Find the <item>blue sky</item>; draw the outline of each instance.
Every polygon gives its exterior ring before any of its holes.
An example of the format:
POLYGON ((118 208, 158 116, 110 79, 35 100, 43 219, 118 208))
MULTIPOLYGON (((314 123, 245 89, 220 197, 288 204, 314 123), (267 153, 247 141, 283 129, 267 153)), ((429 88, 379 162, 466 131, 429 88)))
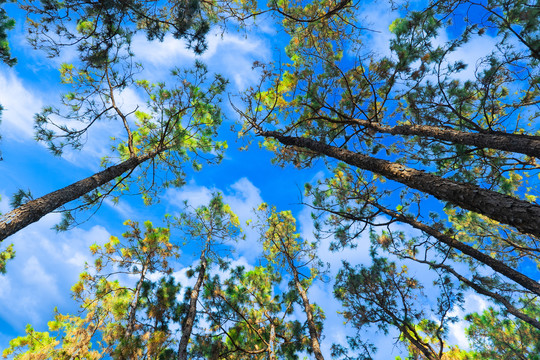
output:
MULTIPOLYGON (((27 323, 32 323, 37 330, 44 330, 56 305, 61 312, 74 312, 77 305, 71 300, 69 291, 87 261, 92 262, 88 248, 92 243, 106 241, 110 235, 120 235, 124 230, 122 223, 126 218, 141 222, 149 219, 159 226, 164 214, 180 212, 182 201, 187 200, 194 206, 206 203, 214 191, 223 191, 225 200, 245 223, 253 214, 253 210, 263 201, 277 206, 278 210, 292 210, 299 222, 299 229, 304 237, 312 239, 314 230, 309 209, 299 204, 304 183, 319 179, 325 172, 322 162, 310 169, 300 171, 290 166, 282 168, 270 164, 271 154, 253 144, 248 151, 238 151, 244 144, 230 128, 239 119, 225 98, 224 105, 226 117, 220 137, 228 139, 229 149, 220 166, 206 166, 198 173, 188 172, 187 185, 179 189, 168 189, 162 193, 160 204, 146 208, 137 196, 123 197, 117 206, 107 202, 90 218, 75 229, 59 234, 50 228, 60 220, 60 214, 50 214, 38 222, 20 231, 5 242, 14 242, 17 255, 8 265, 8 273, 0 278, 0 349, 6 348, 9 339, 22 334, 27 323)), ((48 59, 28 46, 25 40, 22 20, 16 12, 18 26, 10 35, 13 52, 20 62, 12 69, 0 64, 0 102, 5 108, 0 129, 3 139, 0 143, 3 159, 0 163, 1 178, 0 183, 0 212, 8 212, 10 196, 19 189, 30 189, 36 198, 90 175, 99 169, 100 158, 109 153, 110 137, 121 130, 118 123, 100 123, 93 129, 82 152, 68 151, 61 157, 53 157, 43 145, 33 141, 33 115, 46 105, 57 104, 63 89, 59 82, 58 69, 61 63, 73 60, 74 53, 63 53, 60 59, 48 59)), ((208 35, 209 48, 199 59, 208 65, 210 72, 218 72, 230 80, 229 93, 234 94, 256 84, 259 74, 251 68, 254 61, 270 62, 284 56, 283 46, 286 40, 269 18, 262 19, 255 31, 222 33, 216 29, 208 35)), ((134 39, 133 50, 146 69, 139 76, 150 81, 166 80, 172 67, 190 67, 196 58, 181 41, 168 37, 162 42, 148 43, 142 35, 134 39)), ((323 335, 323 350, 327 353, 332 342, 341 342, 350 331, 338 314, 339 306, 330 295, 333 283, 317 283, 310 291, 312 297, 325 311, 328 318, 323 335)), ((393 20, 385 4, 369 4, 361 11, 379 32, 369 34, 368 38, 374 51, 386 55, 389 36, 388 26, 393 20)), ((367 233, 358 248, 333 255, 327 250, 328 240, 321 244, 320 257, 332 265, 331 276, 335 275, 342 258, 356 264, 369 262, 367 233)), ((236 264, 255 265, 260 251, 255 232, 247 230, 247 241, 237 244, 236 264)), ((383 359, 401 354, 395 345, 395 332, 385 336, 375 336, 373 340, 379 348, 378 358, 383 359)), ((119 95, 125 108, 144 106, 144 101, 137 92, 128 89, 119 95)), ((184 268, 193 262, 193 248, 183 248, 176 279, 187 282, 184 268)), ((485 307, 486 303, 474 294, 467 297, 467 311, 476 311, 485 307)), ((455 55, 475 55, 487 47, 472 43, 455 55)), ((453 327, 452 341, 464 344, 463 322, 453 327)), ((441 34, 441 41, 445 40, 445 34, 441 34)))

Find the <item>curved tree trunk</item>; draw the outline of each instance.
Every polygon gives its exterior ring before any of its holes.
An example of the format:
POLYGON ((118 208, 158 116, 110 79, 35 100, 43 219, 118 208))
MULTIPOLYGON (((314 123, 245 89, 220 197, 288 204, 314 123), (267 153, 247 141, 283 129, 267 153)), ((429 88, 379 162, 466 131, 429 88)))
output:
POLYGON ((200 259, 201 260, 199 274, 195 285, 191 292, 190 297, 190 301, 187 315, 182 325, 182 333, 181 338, 178 349, 178 360, 187 360, 187 349, 189 341, 192 331, 195 319, 197 309, 197 303, 200 291, 206 274, 207 262, 204 249, 200 259))
POLYGON ((44 216, 64 205, 115 179, 130 170, 132 170, 142 163, 154 157, 164 150, 159 150, 147 154, 133 157, 117 165, 111 166, 102 171, 63 188, 50 193, 39 198, 28 202, 7 213, 0 218, 0 242, 9 236, 29 225, 39 220, 44 216))
POLYGON ((540 237, 540 206, 503 194, 481 188, 475 185, 456 182, 428 173, 407 167, 403 165, 346 150, 307 138, 286 136, 274 131, 261 132, 262 136, 275 138, 283 144, 311 150, 319 154, 328 156, 344 162, 348 164, 380 175, 431 195, 440 200, 446 201, 460 207, 486 216, 499 222, 510 225, 522 232, 540 237))
POLYGON ((520 134, 516 134, 497 132, 490 132, 482 133, 461 131, 448 128, 424 125, 405 125, 387 126, 364 120, 354 119, 341 121, 347 123, 363 126, 380 133, 385 133, 393 135, 420 136, 451 142, 457 144, 468 145, 483 148, 487 148, 523 154, 533 157, 540 158, 540 137, 520 134))

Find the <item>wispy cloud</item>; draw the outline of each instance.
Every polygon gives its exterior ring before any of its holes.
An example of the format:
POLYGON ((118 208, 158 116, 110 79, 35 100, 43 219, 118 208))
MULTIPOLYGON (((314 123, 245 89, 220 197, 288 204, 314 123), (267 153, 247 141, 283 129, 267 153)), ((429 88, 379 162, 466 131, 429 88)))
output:
POLYGON ((23 142, 33 138, 33 134, 34 114, 40 111, 43 105, 42 97, 35 91, 30 90, 16 74, 12 71, 4 71, 0 73, 0 103, 4 108, 2 115, 2 124, 0 130, 3 136, 12 140, 23 142))
POLYGON ((172 189, 167 191, 165 197, 169 203, 177 210, 181 210, 185 200, 190 206, 197 207, 209 203, 213 193, 219 192, 223 193, 224 202, 230 205, 232 209, 238 216, 246 237, 246 241, 240 241, 234 246, 239 255, 244 256, 251 261, 255 259, 260 254, 261 250, 259 244, 253 245, 258 239, 258 232, 249 226, 245 225, 248 220, 253 220, 255 215, 254 211, 263 201, 258 188, 247 178, 241 178, 225 189, 211 188, 196 185, 195 181, 180 189, 172 189))
POLYGON ((270 60, 270 43, 260 37, 247 33, 243 36, 229 33, 222 33, 218 31, 213 31, 207 36, 208 48, 201 56, 195 55, 192 50, 186 49, 186 41, 175 39, 169 35, 161 42, 156 41, 150 42, 143 36, 136 36, 133 42, 133 50, 137 57, 145 66, 145 70, 142 74, 143 77, 149 77, 149 80, 162 79, 174 67, 191 67, 197 59, 207 64, 211 72, 219 73, 232 81, 237 90, 242 90, 257 81, 258 73, 252 69, 252 63, 256 60, 270 60))
MULTIPOLYGON (((0 318, 16 330, 22 331, 27 323, 31 323, 38 329, 43 330, 47 321, 51 319, 54 307, 58 306, 60 310, 73 310, 74 306, 67 295, 70 288, 77 279, 79 274, 84 268, 84 263, 92 261, 88 247, 95 242, 102 243, 108 239, 110 235, 105 229, 97 225, 87 230, 75 229, 67 233, 58 234, 49 228, 60 220, 60 216, 56 214, 50 214, 38 222, 20 231, 6 241, 15 243, 16 258, 7 264, 7 276, 0 276, 0 302, 6 306, 0 307, 0 318)), ((1 347, 8 344, 0 344, 1 347)))

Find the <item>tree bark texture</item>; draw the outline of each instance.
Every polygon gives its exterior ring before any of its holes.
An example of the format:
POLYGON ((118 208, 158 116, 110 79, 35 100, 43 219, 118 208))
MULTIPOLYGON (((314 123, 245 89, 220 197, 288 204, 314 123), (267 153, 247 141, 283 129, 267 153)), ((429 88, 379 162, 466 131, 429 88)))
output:
POLYGON ((311 150, 319 154, 328 156, 354 166, 380 175, 431 195, 440 200, 446 201, 460 207, 486 216, 499 222, 510 225, 522 232, 540 237, 540 206, 534 205, 526 201, 520 200, 511 196, 484 189, 472 184, 461 183, 450 180, 396 163, 372 157, 336 147, 309 138, 285 136, 278 132, 269 131, 260 133, 266 137, 273 137, 283 144, 311 150))
POLYGON ((111 166, 102 171, 63 188, 50 193, 39 198, 28 202, 7 213, 0 218, 0 242, 9 236, 29 225, 36 222, 49 213, 66 204, 113 180, 128 171, 134 169, 142 163, 156 156, 161 151, 156 151, 143 155, 133 157, 117 165, 111 166))
POLYGON ((448 128, 424 125, 407 125, 387 126, 363 120, 354 119, 350 121, 345 122, 366 127, 377 132, 395 135, 417 136, 426 137, 459 144, 473 146, 480 148, 487 148, 522 154, 533 157, 540 158, 540 137, 527 135, 496 132, 488 132, 484 133, 460 131, 448 128))
POLYGON ((200 268, 197 280, 191 292, 190 297, 190 301, 187 315, 182 325, 182 333, 181 338, 178 349, 178 360, 187 360, 187 349, 189 341, 192 331, 195 319, 196 313, 197 304, 199 293, 206 275, 207 262, 205 254, 205 251, 202 252, 201 259, 200 268))
POLYGON ((429 226, 410 217, 402 215, 378 205, 372 204, 381 211, 401 222, 407 223, 415 228, 420 230, 452 248, 456 249, 469 256, 488 266, 497 272, 521 285, 525 288, 539 295, 540 295, 540 284, 522 273, 513 269, 502 262, 491 257, 473 247, 459 241, 448 235, 444 234, 429 226))
POLYGON ((299 277, 298 271, 292 262, 292 260, 287 253, 287 260, 291 269, 293 273, 295 285, 303 302, 304 310, 306 314, 309 333, 313 352, 317 360, 324 360, 320 347, 319 339, 319 335, 316 327, 310 302, 306 292, 301 283, 299 277))

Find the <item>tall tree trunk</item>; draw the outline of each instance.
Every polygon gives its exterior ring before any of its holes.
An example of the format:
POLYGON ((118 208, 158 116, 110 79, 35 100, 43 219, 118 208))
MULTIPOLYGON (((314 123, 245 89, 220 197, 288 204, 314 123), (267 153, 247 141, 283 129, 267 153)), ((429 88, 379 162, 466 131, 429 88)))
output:
POLYGON ((111 166, 102 171, 63 188, 50 193, 39 198, 28 202, 7 213, 0 218, 0 242, 9 236, 29 225, 36 222, 49 213, 66 204, 113 180, 128 171, 134 169, 142 163, 154 157, 164 150, 159 150, 146 154, 133 157, 117 165, 111 166))
POLYGON ((427 137, 458 144, 474 146, 480 148, 487 148, 494 149, 527 155, 533 157, 540 158, 540 137, 528 135, 497 132, 488 132, 484 133, 460 131, 448 128, 424 125, 407 125, 387 126, 365 120, 354 119, 340 121, 341 122, 363 126, 377 132, 395 135, 418 136, 427 137))
POLYGON ((275 337, 276 339, 275 326, 272 319, 270 325, 271 326, 269 339, 268 344, 268 359, 271 360, 277 360, 277 358, 275 352, 275 337))
POLYGON ((448 235, 442 233, 432 227, 427 225, 412 218, 395 212, 377 204, 371 204, 381 211, 397 220, 408 224, 430 235, 439 241, 453 248, 458 250, 467 255, 488 266, 497 272, 521 285, 525 288, 539 295, 540 295, 540 284, 522 273, 513 269, 502 262, 478 250, 473 247, 459 241, 448 235))
POLYGON ((266 137, 273 137, 283 144, 311 150, 319 154, 331 157, 361 169, 367 170, 403 184, 409 187, 422 191, 435 197, 466 209, 486 216, 499 222, 510 225, 522 232, 540 237, 540 207, 525 201, 517 199, 511 196, 484 189, 472 184, 460 183, 428 173, 410 168, 400 164, 372 157, 336 147, 309 138, 285 136, 278 132, 270 131, 260 133, 266 137))
POLYGON ((286 254, 289 265, 293 273, 294 280, 296 288, 302 300, 307 319, 308 328, 310 336, 312 348, 313 351, 317 360, 324 360, 320 347, 319 336, 315 322, 310 302, 305 289, 303 287, 300 281, 298 271, 288 254, 286 254))
POLYGON ((200 268, 197 280, 195 285, 191 292, 190 297, 190 301, 187 315, 182 325, 182 333, 180 343, 178 349, 178 360, 187 360, 187 349, 188 345, 195 319, 196 313, 197 303, 199 295, 200 290, 204 281, 206 275, 207 261, 204 249, 200 258, 200 268))
POLYGON ((132 301, 131 302, 129 308, 128 316, 128 320, 126 328, 126 336, 129 337, 134 332, 135 326, 136 317, 136 313, 138 306, 140 294, 143 282, 145 278, 146 273, 148 269, 148 264, 144 263, 141 270, 140 277, 135 289, 132 301))

